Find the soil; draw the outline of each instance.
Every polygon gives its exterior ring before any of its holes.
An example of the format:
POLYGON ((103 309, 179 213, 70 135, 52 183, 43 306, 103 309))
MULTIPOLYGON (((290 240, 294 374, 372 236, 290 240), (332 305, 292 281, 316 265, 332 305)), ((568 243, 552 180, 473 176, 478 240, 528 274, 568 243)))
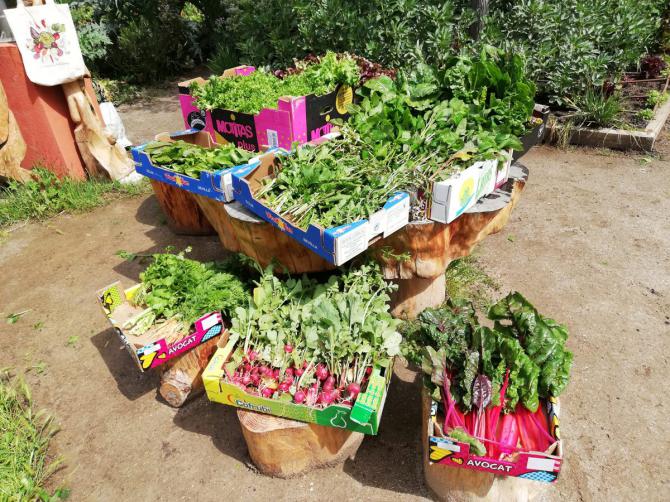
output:
MULTIPOLYGON (((216 237, 180 237, 170 233, 153 195, 119 201, 85 215, 63 215, 41 224, 28 224, 11 232, 0 245, 0 310, 5 314, 31 309, 15 324, 0 323, 0 366, 26 373, 37 407, 47 409, 62 427, 53 444, 53 454, 63 456, 66 467, 52 478, 50 486, 65 485, 72 490, 71 500, 342 500, 422 500, 431 496, 423 482, 420 435, 420 379, 413 373, 398 368, 390 389, 379 436, 365 438, 355 460, 289 481, 262 477, 251 468, 234 408, 209 402, 204 395, 175 411, 157 396, 157 376, 139 372, 109 326, 94 298, 96 290, 114 281, 135 282, 144 265, 116 257, 117 250, 146 253, 190 245, 196 258, 214 258, 224 255, 216 237)), ((663 500, 668 490, 670 424, 666 398, 670 331, 670 140, 667 130, 659 144, 660 154, 654 158, 583 149, 564 151, 538 146, 522 160, 530 169, 529 184, 506 229, 479 245, 479 262, 503 286, 499 294, 518 289, 544 313, 569 325, 575 361, 571 383, 561 399, 561 429, 565 444, 565 462, 558 483, 543 490, 543 500, 663 500)), ((181 128, 175 97, 165 98, 146 106, 121 108, 131 140, 149 139, 155 132, 181 128)))

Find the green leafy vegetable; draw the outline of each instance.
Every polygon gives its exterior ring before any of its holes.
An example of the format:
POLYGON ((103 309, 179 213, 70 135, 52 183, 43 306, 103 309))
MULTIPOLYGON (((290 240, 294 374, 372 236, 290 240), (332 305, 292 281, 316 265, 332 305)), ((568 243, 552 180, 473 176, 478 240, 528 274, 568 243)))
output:
POLYGON ((207 148, 180 140, 175 141, 155 141, 148 144, 144 147, 144 151, 148 154, 153 164, 164 167, 178 173, 194 178, 199 178, 201 171, 215 171, 244 164, 258 154, 237 147, 230 143, 219 145, 213 148, 207 148))

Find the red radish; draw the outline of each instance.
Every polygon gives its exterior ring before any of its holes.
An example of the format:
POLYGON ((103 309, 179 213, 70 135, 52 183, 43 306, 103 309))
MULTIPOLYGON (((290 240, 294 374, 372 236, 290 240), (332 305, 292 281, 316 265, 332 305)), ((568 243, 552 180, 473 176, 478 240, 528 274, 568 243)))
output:
POLYGON ((273 395, 274 394, 274 390, 268 387, 266 387, 261 391, 261 395, 266 398, 271 398, 273 395))
POLYGON ((297 390, 299 391, 296 391, 293 397, 295 403, 301 404, 305 401, 306 397, 306 393, 302 390, 297 390))
POLYGON ((329 373, 327 369, 324 365, 320 364, 316 366, 315 375, 317 379, 322 381, 327 379, 329 375, 329 373))
POLYGON ((251 377, 251 382, 254 384, 252 385, 258 386, 260 382, 261 376, 256 373, 252 373, 250 377, 251 377))
POLYGON ((289 367, 285 369, 284 375, 287 377, 293 377, 294 375, 294 368, 290 367, 289 367))
POLYGON ((323 391, 319 396, 319 402, 323 404, 327 405, 331 404, 334 400, 335 399, 334 392, 332 391, 323 391))
POLYGON ((257 358, 258 354, 258 353, 250 349, 248 352, 248 357, 249 361, 253 361, 257 358))
POLYGON ((272 373, 273 378, 275 379, 279 379, 280 377, 280 371, 279 369, 275 369, 272 373))
POLYGON ((369 365, 366 369, 365 373, 366 375, 370 375, 372 371, 372 367, 370 366, 369 365))
POLYGON ((289 384, 289 385, 293 383, 294 381, 294 379, 292 375, 285 375, 284 380, 282 381, 290 383, 289 384))
POLYGON ((296 367, 294 370, 295 375, 298 377, 302 376, 304 372, 304 368, 300 367, 301 368, 296 367))
POLYGON ((318 398, 318 386, 316 383, 309 387, 307 391, 306 404, 310 405, 311 406, 315 404, 318 398))
POLYGON ((242 378, 242 380, 241 380, 244 386, 249 386, 252 382, 252 380, 251 375, 247 374, 245 374, 242 378))
POLYGON ((355 382, 351 382, 347 387, 347 392, 349 397, 352 401, 356 399, 359 394, 361 390, 360 385, 355 382))
POLYGON ((284 381, 285 382, 281 382, 278 386, 278 390, 282 392, 288 392, 290 388, 290 384, 288 382, 284 381))
POLYGON ((333 391, 335 387, 335 380, 334 376, 330 375, 326 379, 323 385, 323 390, 326 391, 333 391))
POLYGON ((263 376, 272 376, 272 371, 269 367, 265 366, 261 366, 259 370, 260 375, 263 376))
POLYGON ((284 347, 284 351, 289 354, 293 352, 293 346, 290 344, 286 344, 284 347))

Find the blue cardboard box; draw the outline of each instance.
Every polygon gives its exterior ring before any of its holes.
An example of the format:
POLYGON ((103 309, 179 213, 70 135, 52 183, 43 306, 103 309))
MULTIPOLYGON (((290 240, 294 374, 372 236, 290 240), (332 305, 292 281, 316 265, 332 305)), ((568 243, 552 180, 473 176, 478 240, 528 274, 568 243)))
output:
MULTIPOLYGON (((224 202, 230 202, 234 200, 232 186, 232 172, 245 173, 257 166, 263 154, 252 159, 247 163, 242 165, 229 167, 214 165, 208 170, 201 172, 199 178, 190 177, 176 172, 165 167, 153 165, 148 154, 144 152, 146 144, 132 148, 132 155, 136 165, 136 171, 145 176, 172 185, 190 192, 224 202)), ((160 141, 168 141, 181 140, 208 148, 213 148, 218 146, 206 131, 194 129, 190 129, 170 134, 159 135, 155 138, 160 141)))
POLYGON ((284 218, 253 196, 260 187, 263 179, 274 175, 276 170, 275 161, 280 161, 280 151, 274 151, 263 156, 257 165, 245 171, 239 170, 233 173, 232 180, 235 199, 254 213, 332 264, 339 266, 365 251, 372 243, 393 233, 406 225, 409 220, 410 197, 407 193, 399 192, 390 197, 384 205, 368 219, 359 220, 346 225, 329 228, 325 228, 312 224, 305 229, 300 228, 284 218))

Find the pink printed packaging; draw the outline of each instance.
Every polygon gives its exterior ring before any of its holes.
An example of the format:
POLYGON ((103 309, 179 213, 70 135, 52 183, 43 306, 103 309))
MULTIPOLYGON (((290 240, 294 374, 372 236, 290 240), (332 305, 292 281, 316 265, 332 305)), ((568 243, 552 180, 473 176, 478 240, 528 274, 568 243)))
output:
MULTIPOLYGON (((161 365, 185 353, 203 343, 220 335, 225 331, 221 314, 217 312, 208 313, 195 321, 192 327, 176 337, 172 331, 169 338, 162 334, 161 328, 152 323, 147 329, 140 334, 134 334, 136 327, 142 323, 142 318, 147 316, 150 310, 134 305, 132 301, 140 286, 139 283, 124 291, 121 286, 118 281, 97 292, 98 300, 107 318, 135 362, 143 372, 161 365)), ((170 323, 169 319, 163 326, 170 323)))
POLYGON ((426 445, 429 465, 439 464, 449 468, 469 469, 499 475, 517 477, 530 480, 548 483, 556 482, 561 469, 563 457, 562 443, 560 438, 559 423, 559 402, 557 398, 542 400, 540 406, 544 406, 544 412, 548 418, 549 427, 553 441, 546 451, 526 451, 520 448, 513 448, 505 455, 500 455, 496 458, 477 455, 471 450, 471 446, 447 435, 442 435, 439 421, 437 417, 437 403, 428 397, 424 389, 424 411, 424 420, 427 428, 426 445))
MULTIPOLYGON (((199 78, 179 83, 179 98, 185 127, 208 131, 216 143, 228 142, 250 151, 262 151, 269 148, 277 147, 290 150, 295 142, 301 144, 320 138, 332 131, 331 119, 348 117, 347 106, 353 99, 353 91, 350 86, 342 85, 332 92, 321 96, 311 95, 279 98, 276 108, 266 108, 254 115, 225 109, 199 110, 194 103, 194 99, 190 93, 190 86, 193 81, 203 84, 206 80, 199 78)), ((222 76, 248 75, 256 69, 250 66, 240 66, 225 71, 222 76)))

